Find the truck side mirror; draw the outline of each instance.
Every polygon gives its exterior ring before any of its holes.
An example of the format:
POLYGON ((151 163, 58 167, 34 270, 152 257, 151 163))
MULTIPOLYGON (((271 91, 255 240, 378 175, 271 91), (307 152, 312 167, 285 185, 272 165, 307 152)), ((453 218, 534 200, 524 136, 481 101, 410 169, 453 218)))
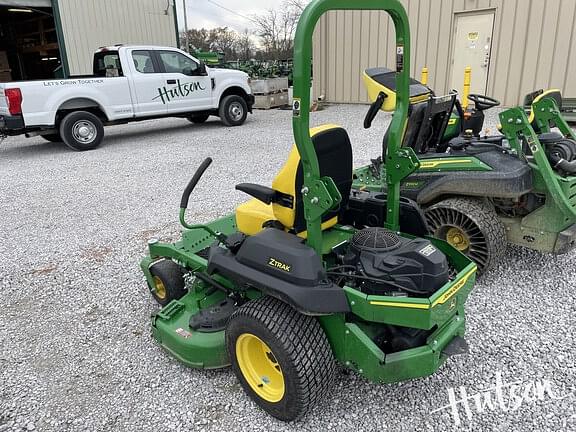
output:
POLYGON ((205 63, 201 61, 199 64, 197 71, 197 74, 200 75, 207 75, 207 72, 205 63))

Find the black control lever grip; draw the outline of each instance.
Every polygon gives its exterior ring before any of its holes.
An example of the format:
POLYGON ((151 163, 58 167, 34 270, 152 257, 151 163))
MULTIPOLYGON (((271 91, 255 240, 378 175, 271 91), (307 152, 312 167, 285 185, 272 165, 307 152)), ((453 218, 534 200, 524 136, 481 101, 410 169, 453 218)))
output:
POLYGON ((380 92, 375 101, 371 105, 368 111, 364 120, 364 128, 369 129, 376 115, 381 108, 387 96, 384 92, 380 92))
POLYGON ((196 186, 198 182, 206 170, 212 162, 212 158, 208 157, 202 163, 196 171, 194 175, 186 187, 184 191, 181 199, 180 208, 185 210, 188 206, 189 198, 192 192, 196 186))

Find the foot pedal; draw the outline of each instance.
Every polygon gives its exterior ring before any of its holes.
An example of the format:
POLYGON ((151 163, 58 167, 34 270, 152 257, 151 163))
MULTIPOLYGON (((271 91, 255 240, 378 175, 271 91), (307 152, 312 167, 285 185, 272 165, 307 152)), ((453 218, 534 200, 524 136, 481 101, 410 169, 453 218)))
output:
POLYGON ((232 299, 228 298, 220 302, 211 307, 202 310, 190 318, 189 325, 191 329, 197 331, 197 332, 210 333, 224 330, 230 317, 237 307, 232 299))
POLYGON ((455 336, 452 340, 442 351, 443 354, 449 357, 454 355, 467 354, 469 353, 469 347, 465 339, 459 336, 455 336))

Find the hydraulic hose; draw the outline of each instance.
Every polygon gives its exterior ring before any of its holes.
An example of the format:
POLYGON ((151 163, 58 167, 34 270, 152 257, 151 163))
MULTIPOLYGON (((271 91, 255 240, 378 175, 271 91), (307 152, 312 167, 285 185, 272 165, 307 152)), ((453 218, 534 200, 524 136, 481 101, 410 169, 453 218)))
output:
POLYGON ((555 154, 548 154, 548 158, 553 166, 554 169, 559 169, 567 173, 572 174, 576 173, 576 160, 568 161, 560 157, 555 154))

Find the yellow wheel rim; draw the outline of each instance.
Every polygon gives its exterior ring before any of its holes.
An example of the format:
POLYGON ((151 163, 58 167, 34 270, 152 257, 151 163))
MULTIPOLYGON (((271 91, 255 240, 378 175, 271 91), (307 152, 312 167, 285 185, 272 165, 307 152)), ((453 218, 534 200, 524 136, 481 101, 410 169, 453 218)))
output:
POLYGON ((467 251, 470 245, 470 241, 468 235, 461 230, 460 228, 456 227, 451 227, 446 233, 446 239, 449 244, 455 248, 460 251, 467 251))
POLYGON ((166 297, 167 293, 166 288, 164 284, 161 279, 157 276, 154 276, 153 279, 155 286, 155 294, 159 299, 164 300, 166 297))
POLYGON ((236 357, 243 376, 254 392, 261 398, 268 402, 278 402, 283 398, 285 390, 285 385, 282 371, 276 357, 266 343, 256 336, 249 333, 243 333, 238 338, 236 342, 236 357))

